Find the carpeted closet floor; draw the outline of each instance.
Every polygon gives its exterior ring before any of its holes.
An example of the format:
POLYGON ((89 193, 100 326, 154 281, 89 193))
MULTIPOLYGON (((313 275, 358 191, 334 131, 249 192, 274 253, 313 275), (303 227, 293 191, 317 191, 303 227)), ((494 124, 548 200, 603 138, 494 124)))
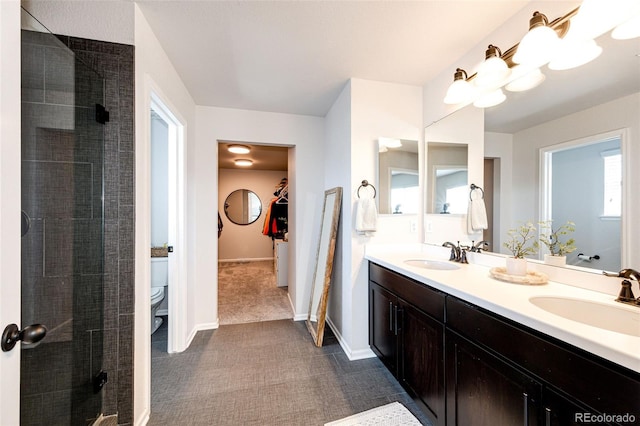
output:
POLYGON ((277 287, 273 260, 264 261, 230 262, 220 262, 218 268, 218 314, 221 325, 236 324, 286 319, 292 319, 293 315, 287 292, 287 287, 277 287))

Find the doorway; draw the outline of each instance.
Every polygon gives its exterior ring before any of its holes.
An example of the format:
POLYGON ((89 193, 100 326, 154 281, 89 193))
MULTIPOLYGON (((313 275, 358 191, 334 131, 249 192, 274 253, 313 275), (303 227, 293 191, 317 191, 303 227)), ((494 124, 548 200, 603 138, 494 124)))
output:
POLYGON ((219 218, 222 228, 218 240, 218 317, 221 325, 293 318, 293 310, 289 295, 288 282, 289 259, 295 258, 288 251, 288 214, 292 201, 288 191, 289 173, 288 160, 290 147, 254 144, 242 142, 218 141, 218 194, 219 218), (251 165, 238 166, 236 160, 246 160, 240 163, 251 165), (244 153, 233 153, 240 150, 244 153))
MULTIPOLYGON (((151 204, 150 213, 152 258, 150 275, 152 288, 163 288, 164 297, 156 313, 167 318, 167 353, 183 351, 186 343, 186 293, 187 289, 186 272, 186 206, 184 126, 167 104, 156 92, 152 91, 150 106, 150 142, 151 174, 150 193, 151 204)), ((155 325, 151 322, 151 331, 155 325)))

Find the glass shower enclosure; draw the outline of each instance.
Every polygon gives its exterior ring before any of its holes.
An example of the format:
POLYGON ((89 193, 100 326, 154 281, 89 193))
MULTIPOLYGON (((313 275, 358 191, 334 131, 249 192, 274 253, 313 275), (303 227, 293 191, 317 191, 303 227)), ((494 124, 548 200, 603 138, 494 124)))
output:
POLYGON ((103 205, 104 124, 100 123, 101 106, 104 102, 104 82, 101 76, 77 59, 72 51, 27 12, 22 10, 22 100, 21 185, 22 233, 21 244, 22 266, 22 324, 40 323, 47 327, 47 336, 37 344, 21 344, 21 425, 77 425, 93 423, 102 411, 102 387, 106 377, 102 374, 104 297, 103 242, 104 225, 103 205))

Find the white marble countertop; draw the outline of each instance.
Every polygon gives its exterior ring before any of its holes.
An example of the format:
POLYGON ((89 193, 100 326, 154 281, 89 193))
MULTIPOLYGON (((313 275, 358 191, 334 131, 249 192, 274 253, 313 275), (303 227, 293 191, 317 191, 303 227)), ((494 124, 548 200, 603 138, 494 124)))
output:
POLYGON ((442 291, 582 349, 640 373, 640 338, 591 326, 552 314, 536 306, 529 301, 530 297, 543 296, 561 297, 584 300, 607 304, 638 313, 638 325, 640 329, 640 307, 627 306, 614 301, 615 297, 607 294, 550 281, 544 285, 530 285, 514 284, 497 280, 490 276, 490 267, 477 264, 456 264, 461 267, 456 270, 442 270, 428 269, 407 265, 404 261, 410 259, 427 259, 448 261, 448 251, 422 249, 417 246, 409 246, 405 249, 396 246, 390 247, 372 245, 366 247, 365 254, 366 259, 442 291))

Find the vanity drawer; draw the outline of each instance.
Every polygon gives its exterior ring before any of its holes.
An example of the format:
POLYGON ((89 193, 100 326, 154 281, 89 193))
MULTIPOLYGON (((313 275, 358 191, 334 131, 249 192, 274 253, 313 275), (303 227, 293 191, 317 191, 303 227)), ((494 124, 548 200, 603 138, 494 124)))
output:
POLYGON ((640 393, 640 374, 634 372, 536 331, 484 310, 449 295, 446 302, 446 325, 477 344, 493 352, 544 382, 589 406, 601 412, 612 413, 623 413, 631 412, 639 419, 638 400, 640 393))
POLYGON ((445 294, 416 281, 410 279, 383 267, 370 262, 369 265, 369 279, 392 292, 399 297, 410 303, 440 322, 444 322, 445 294))

